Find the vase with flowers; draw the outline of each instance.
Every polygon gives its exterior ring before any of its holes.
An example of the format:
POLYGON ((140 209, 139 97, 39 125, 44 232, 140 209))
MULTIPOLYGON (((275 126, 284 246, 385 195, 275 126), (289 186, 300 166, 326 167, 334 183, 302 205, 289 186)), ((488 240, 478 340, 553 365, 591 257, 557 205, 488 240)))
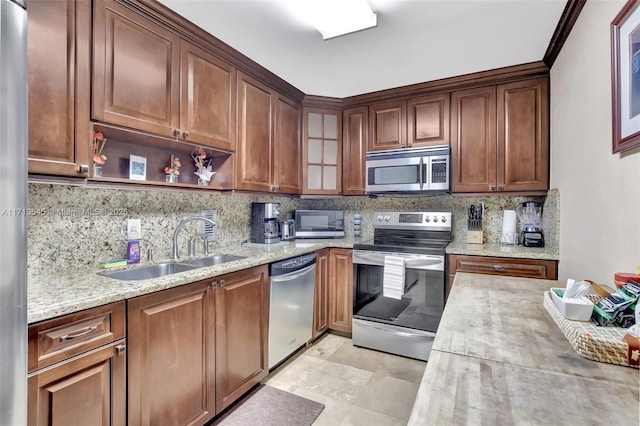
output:
POLYGON ((180 174, 179 167, 181 167, 180 159, 172 154, 170 160, 170 167, 165 167, 164 171, 166 174, 166 182, 171 183, 178 183, 178 177, 180 174))
POLYGON ((92 148, 93 152, 92 156, 93 164, 93 177, 102 176, 102 165, 104 165, 108 157, 102 153, 107 140, 101 132, 94 132, 93 137, 93 143, 92 148))
POLYGON ((204 186, 208 185, 212 177, 216 173, 212 171, 211 161, 212 163, 212 158, 207 159, 207 155, 203 152, 196 154, 191 154, 192 157, 195 163, 196 171, 193 173, 198 176, 198 184, 204 186))

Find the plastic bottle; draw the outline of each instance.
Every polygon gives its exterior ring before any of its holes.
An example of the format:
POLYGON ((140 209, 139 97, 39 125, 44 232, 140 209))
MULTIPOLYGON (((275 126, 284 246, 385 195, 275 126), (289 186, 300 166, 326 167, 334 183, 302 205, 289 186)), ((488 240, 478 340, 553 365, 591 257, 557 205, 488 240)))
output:
POLYGON ((127 244, 126 257, 128 264, 140 263, 140 244, 138 240, 129 240, 127 244))

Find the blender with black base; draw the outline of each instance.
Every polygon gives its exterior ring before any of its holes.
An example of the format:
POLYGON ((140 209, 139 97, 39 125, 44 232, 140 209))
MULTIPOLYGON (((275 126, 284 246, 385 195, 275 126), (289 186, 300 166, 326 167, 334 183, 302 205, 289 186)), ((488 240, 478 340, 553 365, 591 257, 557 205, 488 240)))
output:
POLYGON ((541 223, 542 203, 534 201, 529 201, 519 204, 516 208, 516 212, 521 224, 521 237, 520 239, 523 246, 528 247, 544 247, 544 239, 541 227, 541 223))

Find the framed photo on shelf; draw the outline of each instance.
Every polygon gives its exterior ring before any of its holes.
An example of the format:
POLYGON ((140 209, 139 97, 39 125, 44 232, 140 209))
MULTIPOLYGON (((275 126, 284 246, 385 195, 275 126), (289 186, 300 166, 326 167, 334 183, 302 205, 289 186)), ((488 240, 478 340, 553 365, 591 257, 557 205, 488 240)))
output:
POLYGON ((612 111, 613 129, 612 152, 616 153, 640 146, 640 7, 640 0, 629 0, 611 23, 612 93, 612 111))
POLYGON ((129 180, 137 180, 142 181, 146 180, 146 173, 147 161, 146 157, 143 157, 135 155, 130 155, 129 172, 129 180))

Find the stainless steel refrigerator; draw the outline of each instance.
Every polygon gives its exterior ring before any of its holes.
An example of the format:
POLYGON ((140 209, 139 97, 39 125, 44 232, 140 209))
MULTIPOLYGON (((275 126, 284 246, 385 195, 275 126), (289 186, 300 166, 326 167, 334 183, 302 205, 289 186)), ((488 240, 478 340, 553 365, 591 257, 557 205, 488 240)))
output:
POLYGON ((27 15, 24 0, 0 0, 0 248, 0 425, 25 425, 27 421, 27 225, 27 56, 27 15))

